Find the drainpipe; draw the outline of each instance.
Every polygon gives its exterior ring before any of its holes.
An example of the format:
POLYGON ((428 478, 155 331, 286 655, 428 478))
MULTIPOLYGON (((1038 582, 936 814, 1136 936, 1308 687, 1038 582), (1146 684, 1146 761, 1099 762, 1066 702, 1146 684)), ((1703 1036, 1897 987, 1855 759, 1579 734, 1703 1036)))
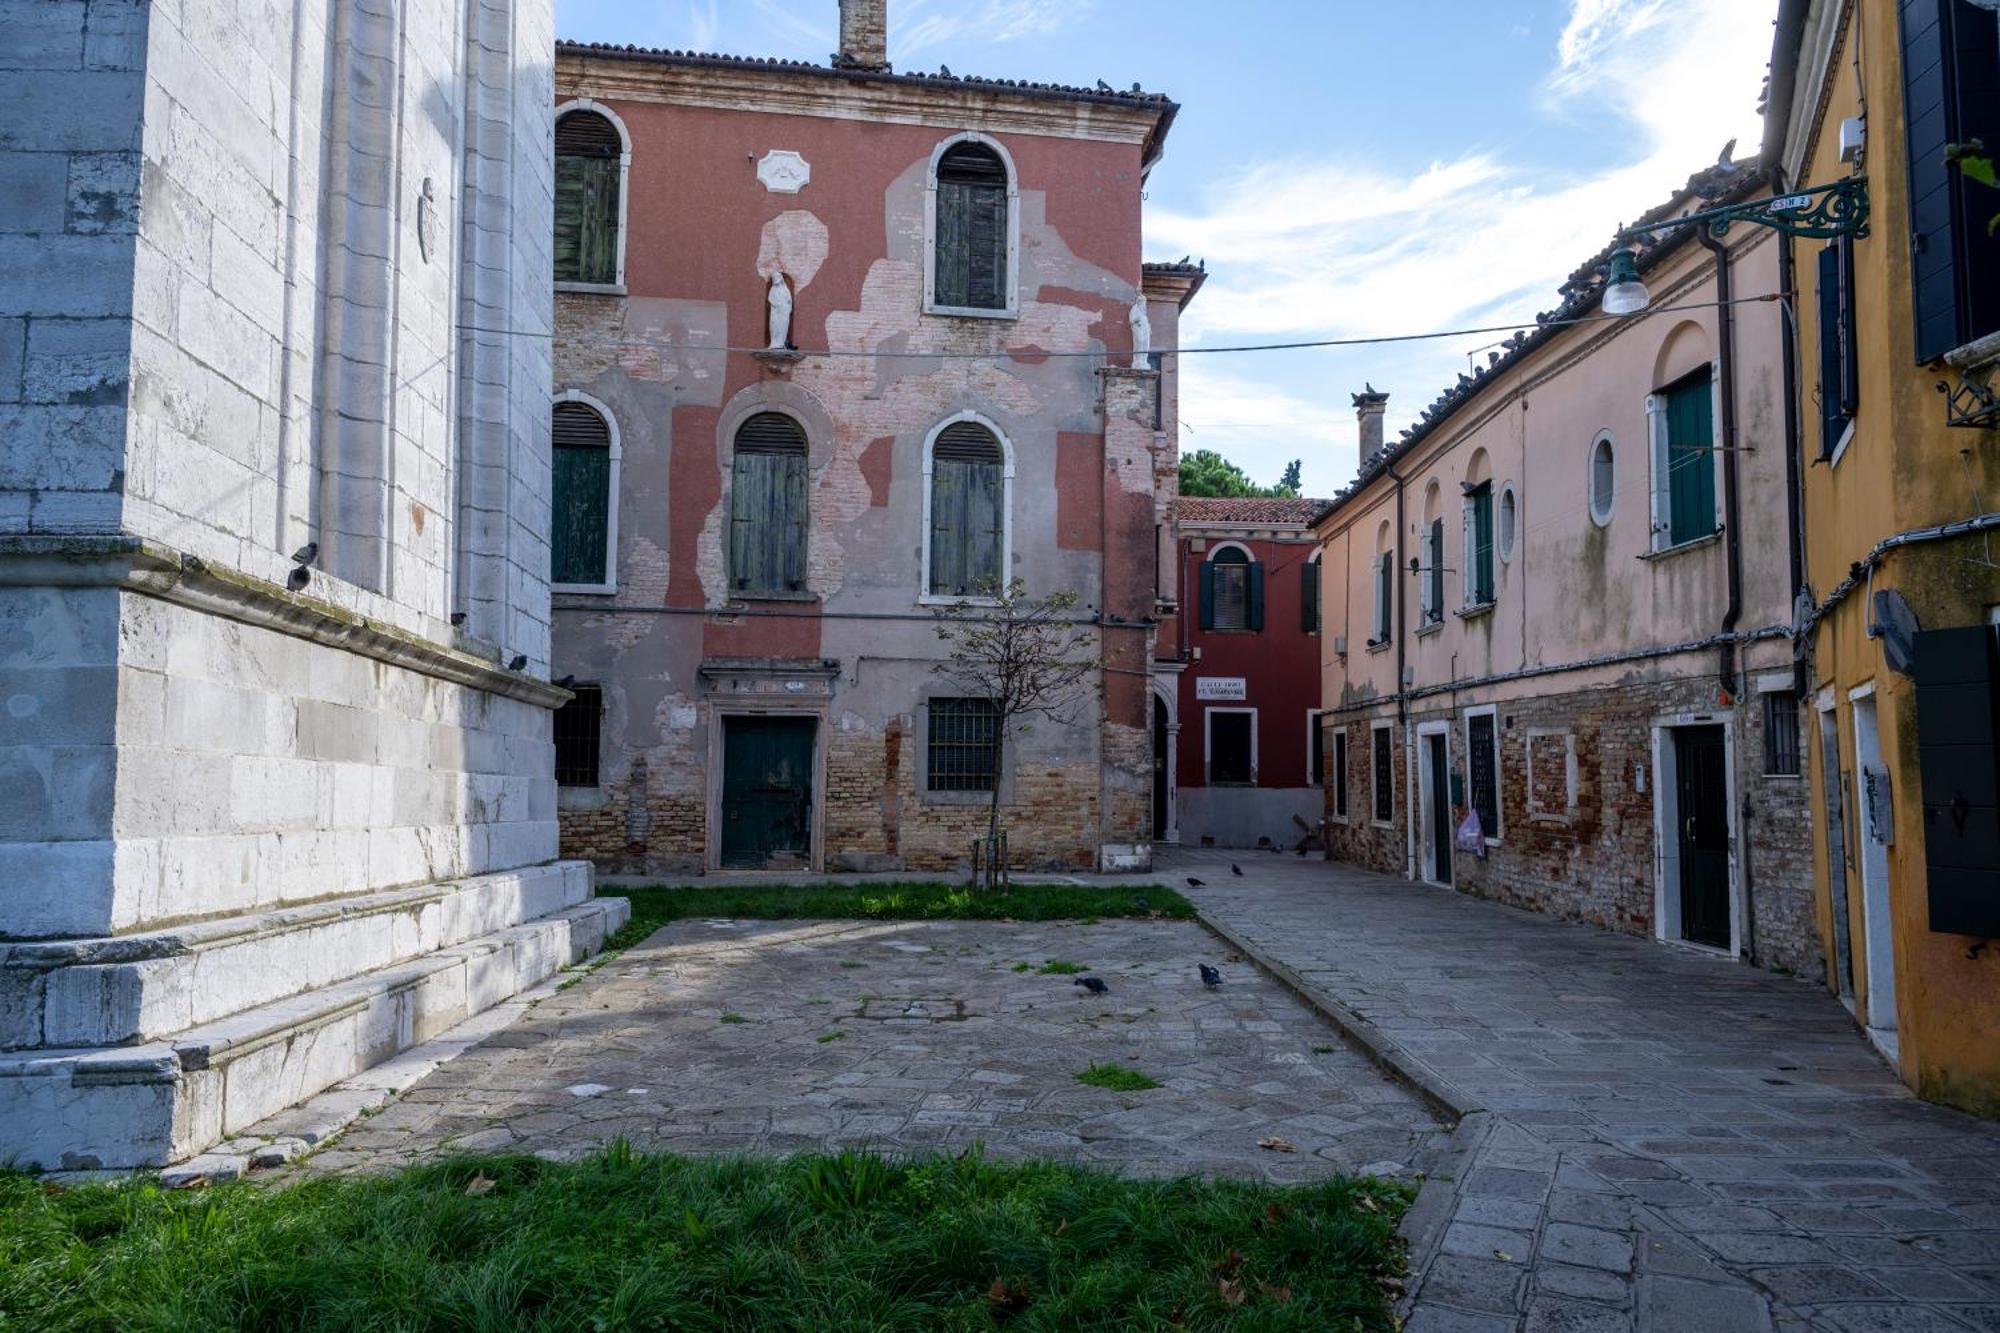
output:
MULTIPOLYGON (((1794 252, 1789 238, 1780 236, 1779 250, 1781 309, 1781 360, 1783 375, 1790 595, 1795 608, 1806 583, 1802 453, 1796 315, 1796 272, 1794 252)), ((1807 692, 1805 657, 1794 642, 1794 692, 1803 701, 1807 692)), ((1775 192, 1782 178, 1782 173, 1774 168, 1771 183, 1775 192)))
POLYGON ((1736 693, 1736 647, 1732 633, 1740 618, 1742 607, 1742 572, 1738 490, 1735 373, 1731 271, 1727 247, 1702 228, 1697 237, 1715 258, 1718 311, 1719 392, 1721 400, 1720 436, 1723 459, 1724 516, 1728 601, 1720 632, 1732 635, 1719 648, 1719 675, 1721 687, 1732 695, 1736 693))
MULTIPOLYGON (((1406 788, 1413 790, 1411 768, 1416 759, 1406 748, 1408 711, 1405 626, 1407 596, 1402 567, 1403 543, 1405 539, 1405 478, 1391 467, 1386 473, 1395 484, 1395 535, 1393 565, 1395 591, 1394 623, 1396 672, 1394 684, 1397 702, 1397 746, 1406 749, 1406 788)), ((1415 820, 1406 817, 1406 878, 1415 878, 1415 820)), ((1411 808, 1406 800, 1405 809, 1411 808)))

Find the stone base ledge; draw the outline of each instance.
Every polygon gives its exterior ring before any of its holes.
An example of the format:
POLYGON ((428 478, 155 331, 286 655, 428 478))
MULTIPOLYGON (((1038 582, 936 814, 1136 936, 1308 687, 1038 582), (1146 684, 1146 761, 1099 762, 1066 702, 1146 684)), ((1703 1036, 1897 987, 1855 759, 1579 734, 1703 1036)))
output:
POLYGON ((586 862, 569 861, 217 919, 126 936, 0 944, 0 1049, 97 1047, 151 1041, 300 993, 322 988, 584 902, 591 895, 591 872, 586 862))
POLYGON ((26 1053, 0 1059, 0 1159, 50 1171, 161 1167, 186 1160, 329 1087, 437 1035, 590 955, 630 917, 627 899, 599 898, 407 962, 198 1027, 166 1041, 137 1046, 26 1053))

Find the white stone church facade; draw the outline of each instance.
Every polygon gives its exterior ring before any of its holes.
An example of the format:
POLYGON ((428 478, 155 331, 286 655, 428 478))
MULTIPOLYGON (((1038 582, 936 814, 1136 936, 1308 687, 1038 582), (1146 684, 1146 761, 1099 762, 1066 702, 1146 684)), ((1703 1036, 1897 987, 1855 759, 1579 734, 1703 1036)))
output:
POLYGON ((595 948, 624 918, 623 900, 592 898, 588 866, 558 860, 550 714, 569 695, 547 682, 552 43, 550 0, 307 0, 272 8, 218 0, 0 0, 8 67, 0 76, 0 653, 0 1158, 51 1169, 154 1165, 184 1159, 520 990, 595 948))

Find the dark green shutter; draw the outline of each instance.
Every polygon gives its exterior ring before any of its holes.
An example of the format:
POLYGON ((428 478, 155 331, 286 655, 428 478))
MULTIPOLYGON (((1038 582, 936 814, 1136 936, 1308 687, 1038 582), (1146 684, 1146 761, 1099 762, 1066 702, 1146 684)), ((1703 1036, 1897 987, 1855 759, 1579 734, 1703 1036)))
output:
POLYGON ((1209 631, 1214 629, 1215 573, 1213 561, 1203 561, 1199 567, 1199 625, 1202 630, 1209 631))
POLYGON ((598 413, 582 403, 562 402, 552 409, 552 458, 550 576, 553 583, 602 584, 607 578, 607 533, 610 498, 610 445, 608 425, 598 413))
POLYGON ((1668 437, 1667 464, 1669 472, 1670 544, 1678 545, 1716 532, 1714 476, 1714 449, 1712 375, 1706 368, 1666 390, 1666 408, 1668 437))
POLYGON ((940 182, 937 192, 934 299, 939 306, 968 307, 971 195, 972 187, 960 183, 940 182))
POLYGON ((732 470, 730 545, 731 591, 749 596, 806 592, 806 542, 809 513, 807 440, 797 422, 783 414, 766 412, 751 417, 737 430, 732 470))
POLYGON ((1377 574, 1377 643, 1386 643, 1392 635, 1394 626, 1393 587, 1393 552, 1386 552, 1379 558, 1377 574))
POLYGON ((1988 219, 2000 209, 2000 193, 1968 181, 1945 157, 1947 145, 1981 139, 1990 155, 2000 140, 2000 37, 2000 16, 1962 0, 1901 0, 1899 8, 1906 134, 1916 360, 1924 363, 2000 327, 2000 240, 1988 228, 1988 219))
POLYGON ((1992 626, 1967 627, 1918 632, 1914 637, 1914 669, 1930 931, 1990 938, 2000 934, 2000 765, 1996 765, 1994 696, 1996 645, 1992 626))
POLYGON ((977 186, 969 200, 967 272, 965 305, 982 309, 1002 309, 1006 308, 1007 244, 1007 199, 1004 187, 998 186, 977 186))
POLYGON ((1821 249, 1818 256, 1817 293, 1819 352, 1819 389, 1822 430, 1820 457, 1829 458, 1837 446, 1848 419, 1843 400, 1845 329, 1841 257, 1837 243, 1830 243, 1821 249))
POLYGON ((937 177, 933 295, 937 305, 973 309, 1005 309, 1009 290, 1007 258, 1008 182, 1004 164, 989 147, 969 141, 954 145, 940 160, 937 177))
POLYGON ((1489 482, 1481 486, 1472 497, 1472 525, 1473 548, 1470 554, 1474 576, 1472 590, 1474 604, 1491 603, 1495 597, 1493 511, 1493 493, 1489 482))
POLYGON ((929 589, 936 596, 966 596, 999 592, 1004 582, 1003 558, 1005 511, 1005 475, 1002 448, 991 432, 974 421, 953 423, 939 433, 932 450, 931 513, 929 589))
POLYGON ((622 142, 608 119, 591 111, 575 111, 560 117, 555 130, 554 229, 553 249, 554 273, 556 280, 608 284, 616 281, 622 142))
POLYGON ((1254 632, 1260 632, 1264 626, 1265 590, 1265 568, 1262 563, 1253 561, 1248 564, 1248 607, 1247 628, 1254 632))
POLYGON ((1302 566, 1301 603, 1301 630, 1306 633, 1317 633, 1320 629, 1320 601, 1321 597, 1320 576, 1322 566, 1316 562, 1308 562, 1302 566))

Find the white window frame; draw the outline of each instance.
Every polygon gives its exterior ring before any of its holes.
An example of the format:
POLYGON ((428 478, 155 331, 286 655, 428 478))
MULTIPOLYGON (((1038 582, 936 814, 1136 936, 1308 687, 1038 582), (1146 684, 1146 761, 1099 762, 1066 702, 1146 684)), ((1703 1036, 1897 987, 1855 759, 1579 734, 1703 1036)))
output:
POLYGON ((1011 578, 1012 501, 1015 473, 1015 450, 1007 433, 992 419, 978 412, 968 410, 951 414, 934 424, 925 437, 922 453, 921 478, 922 489, 920 559, 917 604, 925 606, 953 605, 962 602, 974 605, 998 605, 998 598, 972 595, 964 597, 932 593, 929 587, 929 575, 931 550, 934 450, 938 438, 947 427, 962 422, 976 423, 990 431, 999 443, 1003 455, 1002 538, 1000 557, 1000 577, 1003 587, 1011 578))
MULTIPOLYGON (((607 492, 605 578, 602 583, 550 583, 551 593, 594 595, 611 595, 617 592, 618 514, 620 505, 621 442, 617 418, 608 406, 594 397, 577 389, 565 389, 552 396, 550 407, 566 402, 575 402, 591 408, 606 423, 609 443, 607 492)), ((553 445, 551 445, 551 466, 553 466, 553 445)))
MULTIPOLYGON (((1618 465, 1616 443, 1612 432, 1607 428, 1593 437, 1586 459, 1586 493, 1591 521, 1598 527, 1607 527, 1615 515, 1618 465), (1596 459, 1601 448, 1610 457, 1611 485, 1609 494, 1605 495, 1600 510, 1596 486, 1596 459)), ((1651 431, 1657 395, 1649 395, 1645 406, 1651 431)))
MULTIPOLYGON (((1244 556, 1242 567, 1246 569, 1245 606, 1245 625, 1224 627, 1218 623, 1208 632, 1241 633, 1255 633, 1249 623, 1249 580, 1251 576, 1247 571, 1259 564, 1255 553, 1241 541, 1225 540, 1203 553, 1203 563, 1214 565, 1221 553, 1234 549, 1244 556)), ((1212 608, 1208 608, 1211 620, 1215 619, 1212 608)))
MULTIPOLYGON (((1484 602, 1475 598, 1476 585, 1474 524, 1475 492, 1462 492, 1462 611, 1476 611, 1495 604, 1498 592, 1497 527, 1497 511, 1494 516, 1496 527, 1493 551, 1495 556, 1494 567, 1489 573, 1494 596, 1484 602)), ((1497 492, 1490 478, 1466 483, 1476 488, 1484 487, 1490 497, 1497 499, 1497 492)))
POLYGON ((994 137, 967 130, 939 141, 933 148, 927 169, 924 207, 923 310, 926 314, 956 317, 1011 320, 1019 317, 1021 278, 1019 268, 1019 176, 1014 160, 1004 145, 994 137), (954 145, 965 142, 979 143, 997 153, 1007 175, 1007 261, 1006 306, 998 309, 938 305, 935 295, 936 235, 938 168, 943 155, 954 145))
POLYGON ((1425 520, 1418 539, 1420 553, 1417 577, 1419 586, 1419 622, 1416 633, 1422 634, 1441 626, 1443 618, 1443 609, 1433 603, 1434 571, 1442 566, 1443 554, 1440 541, 1434 540, 1436 528, 1435 520, 1425 520))
POLYGON ((1467 767, 1465 789, 1468 808, 1472 803, 1473 790, 1471 765, 1473 752, 1471 722, 1474 717, 1487 716, 1493 719, 1492 743, 1493 753, 1495 824, 1492 829, 1481 831, 1489 848, 1501 845, 1504 837, 1504 770, 1502 766, 1502 747, 1500 723, 1496 704, 1467 707, 1463 712, 1464 726, 1464 754, 1467 767))
POLYGON ((1391 620, 1396 573, 1394 561, 1395 549, 1391 547, 1377 551, 1371 563, 1370 578, 1373 589, 1374 612, 1371 648, 1378 649, 1384 648, 1393 640, 1394 628, 1391 620), (1389 561, 1389 578, 1385 581, 1382 577, 1383 560, 1389 561))
MULTIPOLYGON (((1203 709, 1203 779, 1205 788, 1217 786, 1212 777, 1212 719, 1219 714, 1247 714, 1250 719, 1250 779, 1247 787, 1255 789, 1259 784, 1260 771, 1259 756, 1259 728, 1256 707, 1213 706, 1203 709)), ((1232 788, 1240 784, 1228 783, 1232 788)))
MULTIPOLYGON (((1656 391, 1645 398, 1652 469, 1652 520, 1650 550, 1657 553, 1710 541, 1722 531, 1724 512, 1724 488, 1717 468, 1714 487, 1714 528, 1711 532, 1678 544, 1671 542, 1671 486, 1669 472, 1669 443, 1664 391, 1656 391)), ((1720 362, 1712 361, 1708 364, 1711 392, 1711 451, 1721 450, 1722 411, 1720 362)), ((1696 372, 1690 370, 1675 379, 1674 383, 1696 372)))
POLYGON ((1396 791, 1394 780, 1394 761, 1396 754, 1395 724, 1393 719, 1372 721, 1370 728, 1370 751, 1369 755, 1370 797, 1369 822, 1374 828, 1391 829, 1395 826, 1396 791), (1392 816, 1385 820, 1376 816, 1374 812, 1378 808, 1374 758, 1376 747, 1380 744, 1375 735, 1381 732, 1390 732, 1389 747, 1390 761, 1389 772, 1389 807, 1392 816))
POLYGON ((557 280, 554 284, 555 291, 620 295, 627 294, 626 265, 630 190, 629 180, 632 157, 632 139, 622 119, 610 106, 584 96, 562 103, 555 108, 551 125, 570 112, 585 111, 596 113, 611 123, 620 137, 618 226, 614 283, 605 284, 557 280))

